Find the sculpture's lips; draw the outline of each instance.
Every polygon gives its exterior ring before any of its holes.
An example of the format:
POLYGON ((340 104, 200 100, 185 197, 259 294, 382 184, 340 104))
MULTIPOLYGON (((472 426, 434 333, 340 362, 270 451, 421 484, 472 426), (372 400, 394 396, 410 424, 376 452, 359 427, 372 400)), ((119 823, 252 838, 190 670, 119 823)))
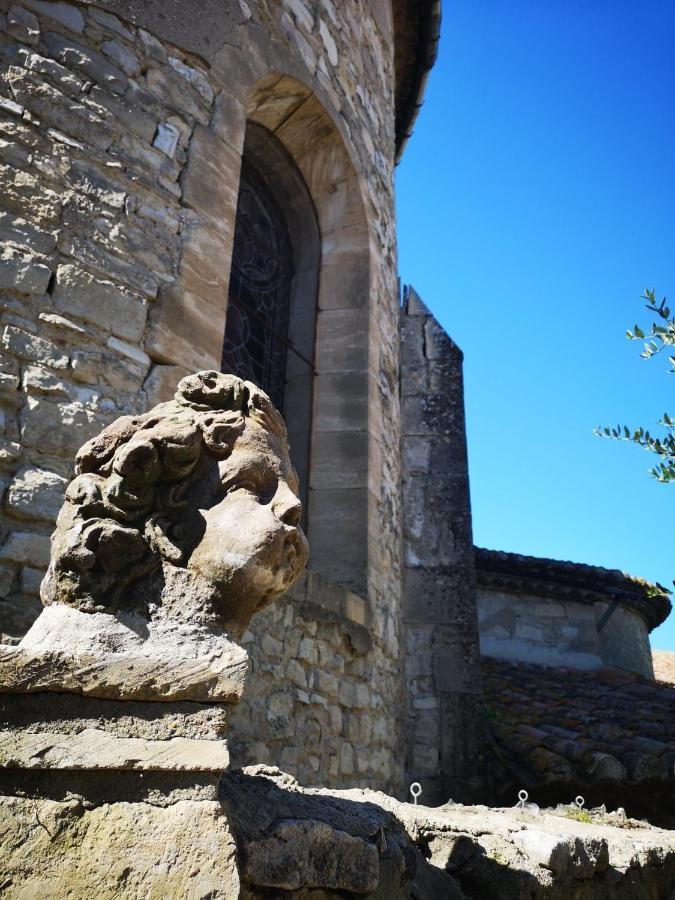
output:
POLYGON ((283 548, 287 568, 294 573, 300 566, 304 565, 307 553, 307 541, 302 531, 298 528, 294 527, 291 532, 285 536, 283 548))

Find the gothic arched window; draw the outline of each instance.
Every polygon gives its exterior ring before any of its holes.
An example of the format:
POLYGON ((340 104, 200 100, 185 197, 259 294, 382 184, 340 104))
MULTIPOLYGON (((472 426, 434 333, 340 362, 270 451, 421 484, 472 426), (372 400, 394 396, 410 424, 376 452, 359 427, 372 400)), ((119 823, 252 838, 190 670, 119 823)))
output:
POLYGON ((278 139, 266 129, 254 123, 248 123, 244 143, 233 247, 221 369, 252 381, 265 390, 286 419, 291 449, 291 459, 299 475, 303 501, 307 507, 309 479, 317 295, 320 258, 320 237, 314 208, 306 185, 296 165, 278 139))
POLYGON ((294 275, 292 246, 283 213, 266 182, 250 162, 244 160, 242 164, 230 279, 228 312, 222 358, 222 370, 252 381, 268 393, 277 407, 283 409, 292 280, 294 275))

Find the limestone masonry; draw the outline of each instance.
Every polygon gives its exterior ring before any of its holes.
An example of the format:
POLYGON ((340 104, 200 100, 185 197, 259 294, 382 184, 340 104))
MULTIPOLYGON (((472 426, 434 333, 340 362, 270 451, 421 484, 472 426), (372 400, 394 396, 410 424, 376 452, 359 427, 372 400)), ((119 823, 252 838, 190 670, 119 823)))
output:
MULTIPOLYGON (((441 0, 0 0, 0 657, 2 792, 14 798, 9 844, 36 818, 16 786, 43 805, 20 866, 39 895, 33 851, 60 866, 43 841, 57 833, 86 859, 88 844, 128 830, 145 834, 133 876, 113 867, 101 897, 129 878, 128 895, 159 895, 172 859, 151 860, 152 848, 170 832, 203 883, 171 882, 180 896, 216 896, 222 878, 252 898, 268 890, 323 889, 382 896, 394 870, 406 885, 397 896, 435 896, 415 884, 414 857, 424 878, 437 878, 422 858, 451 877, 469 843, 445 850, 446 812, 432 826, 412 824, 409 808, 373 813, 370 799, 335 820, 324 810, 304 836, 312 848, 344 842, 346 858, 363 861, 349 877, 308 875, 301 886, 259 875, 285 839, 285 825, 234 823, 217 806, 218 774, 230 760, 229 790, 240 791, 238 768, 256 766, 255 791, 290 791, 289 820, 305 789, 384 792, 404 802, 411 782, 420 782, 423 803, 514 803, 521 787, 543 802, 567 804, 581 790, 599 808, 607 798, 659 826, 675 825, 675 734, 659 722, 675 720, 675 692, 654 678, 648 635, 670 612, 670 601, 660 589, 621 573, 473 547, 461 352, 413 288, 398 285, 393 172, 414 124, 439 38, 441 0), (235 436, 241 443, 236 492, 223 471, 235 436), (257 862, 247 875, 234 859, 253 840, 257 862), (194 862, 190 862, 193 816, 205 816, 194 862), (638 695, 644 712, 632 732, 627 722, 638 695), (236 430, 258 416, 257 433, 236 430), (597 699, 613 684, 612 704, 597 699)), ((627 857, 672 883, 670 855, 625 850, 623 834, 617 866, 585 848, 584 882, 630 897, 627 857)), ((493 872, 526 854, 507 819, 485 814, 509 846, 490 849, 493 872)), ((477 829, 468 855, 485 856, 477 829)), ((491 880, 483 868, 470 889, 467 894, 491 880)), ((444 879, 439 895, 461 889, 444 879)))

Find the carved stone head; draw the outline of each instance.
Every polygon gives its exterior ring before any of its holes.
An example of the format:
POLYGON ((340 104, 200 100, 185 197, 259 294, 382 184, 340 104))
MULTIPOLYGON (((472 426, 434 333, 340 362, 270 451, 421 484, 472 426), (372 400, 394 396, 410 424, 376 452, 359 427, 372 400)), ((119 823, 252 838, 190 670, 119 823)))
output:
POLYGON ((139 613, 151 620, 195 621, 241 634, 254 613, 290 588, 307 562, 308 546, 300 525, 301 513, 297 477, 290 462, 285 424, 267 396, 252 383, 211 370, 183 378, 172 401, 158 405, 145 415, 120 418, 81 448, 76 459, 76 477, 70 482, 52 539, 51 562, 40 591, 44 605, 65 604, 85 612, 139 613))

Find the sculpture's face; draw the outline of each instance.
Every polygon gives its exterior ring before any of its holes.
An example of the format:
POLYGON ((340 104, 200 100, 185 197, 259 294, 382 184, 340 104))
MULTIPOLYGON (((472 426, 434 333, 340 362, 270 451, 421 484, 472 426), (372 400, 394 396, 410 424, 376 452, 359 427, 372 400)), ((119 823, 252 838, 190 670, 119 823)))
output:
POLYGON ((298 480, 291 464, 285 442, 259 425, 248 423, 227 459, 216 464, 218 473, 199 512, 204 522, 204 533, 187 561, 188 568, 208 578, 223 590, 229 603, 236 605, 239 620, 275 599, 292 585, 306 564, 308 555, 307 541, 299 526, 302 508, 298 495, 298 480))

